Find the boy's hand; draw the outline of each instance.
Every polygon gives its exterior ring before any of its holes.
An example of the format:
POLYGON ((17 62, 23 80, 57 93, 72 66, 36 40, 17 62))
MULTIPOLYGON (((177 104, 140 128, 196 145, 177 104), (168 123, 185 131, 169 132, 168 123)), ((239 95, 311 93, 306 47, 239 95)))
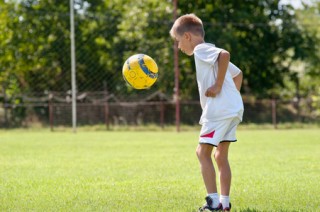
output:
POLYGON ((217 78, 215 83, 213 86, 209 87, 205 93, 205 96, 208 97, 216 97, 221 91, 222 87, 225 77, 228 66, 230 59, 230 55, 228 51, 222 50, 219 55, 218 60, 218 69, 217 78))
POLYGON ((209 87, 205 93, 205 96, 208 97, 215 97, 220 93, 222 86, 221 86, 217 84, 212 85, 214 86, 209 87))

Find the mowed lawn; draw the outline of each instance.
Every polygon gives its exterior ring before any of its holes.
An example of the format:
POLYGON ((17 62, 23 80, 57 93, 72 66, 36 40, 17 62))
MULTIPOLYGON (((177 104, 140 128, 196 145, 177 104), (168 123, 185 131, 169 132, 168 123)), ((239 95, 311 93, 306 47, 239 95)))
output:
MULTIPOLYGON (((195 151, 197 145, 198 131, 179 132, 114 132, 79 132, 75 134, 68 132, 51 132, 43 131, 35 132, 19 130, 6 131, 2 130, 0 134, 0 211, 196 211, 204 202, 205 192, 195 151)), ((234 211, 320 211, 320 129, 302 130, 238 130, 238 142, 231 145, 230 158, 233 174, 231 194, 231 200, 234 211)))

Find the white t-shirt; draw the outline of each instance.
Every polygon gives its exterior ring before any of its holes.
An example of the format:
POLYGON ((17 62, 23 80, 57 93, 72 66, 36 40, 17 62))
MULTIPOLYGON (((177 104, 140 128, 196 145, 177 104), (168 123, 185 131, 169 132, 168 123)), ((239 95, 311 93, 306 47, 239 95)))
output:
POLYGON ((240 69, 230 62, 226 73, 224 82, 220 93, 215 97, 206 97, 205 93, 207 89, 215 84, 217 76, 218 68, 218 63, 217 59, 222 49, 215 47, 215 45, 208 43, 203 43, 196 46, 194 50, 194 54, 196 69, 197 80, 202 110, 202 114, 199 123, 202 124, 206 122, 216 121, 225 119, 233 117, 239 117, 240 120, 242 120, 243 112, 244 111, 243 102, 240 93, 237 89, 233 80, 234 77, 238 75, 241 71, 240 69))

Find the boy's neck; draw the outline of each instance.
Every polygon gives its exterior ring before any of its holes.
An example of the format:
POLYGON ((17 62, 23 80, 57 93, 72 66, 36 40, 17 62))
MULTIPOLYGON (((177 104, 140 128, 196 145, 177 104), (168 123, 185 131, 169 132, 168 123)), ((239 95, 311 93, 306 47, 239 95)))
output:
POLYGON ((197 47, 196 46, 205 42, 204 39, 205 38, 200 37, 196 36, 198 37, 194 37, 193 42, 193 48, 197 47))

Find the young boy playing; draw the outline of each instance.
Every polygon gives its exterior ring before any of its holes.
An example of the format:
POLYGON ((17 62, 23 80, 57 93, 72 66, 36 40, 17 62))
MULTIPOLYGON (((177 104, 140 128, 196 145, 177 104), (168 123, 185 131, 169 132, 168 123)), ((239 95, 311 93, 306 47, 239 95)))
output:
POLYGON ((202 22, 195 14, 188 14, 180 17, 175 21, 170 31, 170 35, 178 42, 178 47, 181 51, 190 56, 194 55, 196 70, 196 75, 199 91, 202 114, 199 122, 202 126, 199 138, 199 144, 196 151, 200 164, 202 175, 207 192, 206 204, 198 210, 203 211, 207 209, 211 211, 223 210, 224 211, 230 211, 231 207, 229 196, 231 181, 231 171, 228 160, 228 151, 230 143, 236 141, 236 131, 237 125, 241 122, 244 109, 242 99, 239 91, 242 83, 242 71, 230 62, 230 54, 225 50, 215 47, 215 45, 204 42, 204 31, 202 22), (217 190, 216 179, 216 175, 211 156, 214 148, 214 158, 218 167, 220 183, 220 199, 217 190))

